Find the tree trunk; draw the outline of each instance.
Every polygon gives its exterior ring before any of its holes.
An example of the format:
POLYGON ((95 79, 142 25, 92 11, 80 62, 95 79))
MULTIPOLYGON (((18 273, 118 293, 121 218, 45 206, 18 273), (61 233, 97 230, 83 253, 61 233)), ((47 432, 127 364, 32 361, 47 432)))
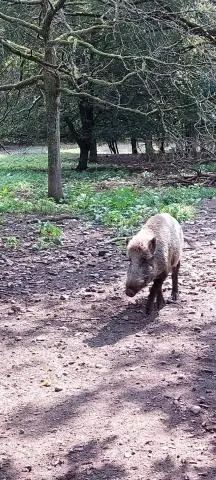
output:
POLYGON ((82 171, 86 170, 88 166, 88 161, 91 143, 90 142, 83 139, 79 141, 80 153, 79 162, 76 168, 76 170, 81 172, 82 171))
POLYGON ((165 138, 161 138, 160 141, 159 152, 161 153, 165 153, 165 138))
POLYGON ((132 137, 131 140, 132 154, 136 154, 138 153, 137 148, 137 143, 136 138, 132 137))
POLYGON ((93 133, 94 119, 93 104, 91 100, 85 99, 81 99, 79 102, 79 111, 81 123, 81 134, 78 142, 80 149, 80 157, 79 162, 77 168, 78 171, 82 171, 87 169, 88 163, 88 159, 90 155, 90 149, 92 145, 93 141, 93 133))
POLYGON ((154 155, 153 145, 152 142, 152 138, 150 137, 147 139, 145 139, 145 144, 146 154, 148 158, 148 159, 152 159, 154 155))
MULTIPOLYGON (((58 73, 45 68, 44 73, 45 100, 46 106, 47 132, 48 160, 48 196, 54 198, 58 203, 63 197, 61 174, 60 140, 60 79, 58 73)), ((52 47, 48 47, 45 56, 45 61, 53 64, 53 54, 52 47)))
POLYGON ((109 142, 108 140, 108 145, 111 153, 116 154, 118 154, 119 153, 118 148, 117 141, 113 139, 112 138, 109 142))
POLYGON ((198 143, 197 138, 195 138, 192 140, 191 149, 191 153, 193 157, 193 158, 197 158, 197 145, 198 143))
POLYGON ((89 162, 96 163, 97 163, 97 144, 96 139, 93 139, 91 143, 90 149, 89 162))
POLYGON ((192 123, 185 125, 185 150, 186 156, 192 155, 195 159, 197 155, 197 136, 195 128, 193 123, 192 123))

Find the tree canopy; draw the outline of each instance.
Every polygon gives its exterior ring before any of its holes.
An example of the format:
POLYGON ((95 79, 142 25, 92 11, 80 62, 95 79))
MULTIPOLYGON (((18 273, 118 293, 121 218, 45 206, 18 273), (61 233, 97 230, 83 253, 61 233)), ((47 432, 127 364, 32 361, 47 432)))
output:
POLYGON ((80 169, 86 168, 90 148, 96 138, 109 140, 115 135, 120 138, 131 137, 149 138, 161 135, 170 139, 176 139, 205 135, 214 136, 215 72, 215 47, 216 43, 215 28, 216 9, 213 1, 183 1, 101 0, 82 0, 78 3, 74 0, 0 0, 1 81, 0 92, 3 109, 1 115, 1 139, 26 139, 47 137, 49 173, 49 194, 58 200, 63 196, 61 185, 60 132, 69 131, 71 139, 76 140, 80 147, 81 155, 80 169))

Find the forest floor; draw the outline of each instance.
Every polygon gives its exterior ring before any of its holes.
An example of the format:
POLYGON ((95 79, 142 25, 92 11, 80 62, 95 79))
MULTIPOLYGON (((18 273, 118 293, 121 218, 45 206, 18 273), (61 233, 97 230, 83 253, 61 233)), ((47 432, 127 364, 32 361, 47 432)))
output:
MULTIPOLYGON (((110 231, 83 220, 67 219, 60 222, 65 235, 61 244, 45 251, 34 248, 36 235, 31 216, 5 215, 1 223, 1 239, 16 235, 21 240, 17 248, 7 248, 3 242, 0 254, 1 274, 0 293, 0 374, 1 378, 0 401, 0 480, 196 480, 201 479, 216 480, 216 327, 215 318, 216 296, 216 216, 216 200, 206 200, 202 204, 194 221, 185 222, 184 231, 193 241, 193 247, 186 244, 180 278, 180 300, 176 303, 168 303, 160 313, 147 318, 144 312, 147 289, 132 299, 125 297, 124 286, 127 264, 124 250, 106 241, 111 237, 110 231)), ((170 278, 165 285, 165 298, 170 296, 170 278)))

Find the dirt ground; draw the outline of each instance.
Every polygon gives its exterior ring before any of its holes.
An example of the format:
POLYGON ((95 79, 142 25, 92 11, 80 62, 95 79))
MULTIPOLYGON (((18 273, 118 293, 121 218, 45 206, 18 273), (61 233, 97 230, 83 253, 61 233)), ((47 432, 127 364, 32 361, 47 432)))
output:
MULTIPOLYGON (((35 244, 37 236, 33 222, 6 216, 1 224, 1 238, 17 235, 20 239, 20 246, 15 250, 0 246, 1 277, 0 288, 0 374, 1 378, 0 401, 0 480, 117 480, 121 479, 140 480, 216 480, 216 326, 215 322, 216 290, 215 266, 216 262, 216 199, 204 203, 195 221, 186 223, 183 230, 194 240, 194 247, 186 245, 181 273, 181 296, 178 304, 168 303, 160 313, 147 318, 144 313, 146 290, 130 301, 124 294, 124 282, 127 265, 125 255, 117 246, 106 243, 109 235, 106 230, 84 221, 63 220, 64 238, 61 246, 45 251, 36 251, 35 244)), ((165 298, 170 296, 170 279, 166 284, 165 298)))

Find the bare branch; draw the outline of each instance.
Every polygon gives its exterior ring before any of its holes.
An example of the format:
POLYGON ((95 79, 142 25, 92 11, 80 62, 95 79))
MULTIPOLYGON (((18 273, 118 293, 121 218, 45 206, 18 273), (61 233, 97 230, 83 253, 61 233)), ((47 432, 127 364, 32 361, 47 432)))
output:
POLYGON ((61 90, 62 91, 70 95, 81 98, 88 98, 100 104, 102 104, 109 107, 123 111, 137 114, 143 117, 148 117, 153 114, 157 112, 158 112, 158 108, 156 108, 149 112, 143 112, 138 109, 134 109, 129 107, 125 107, 118 104, 116 104, 87 93, 88 92, 79 92, 74 90, 70 90, 70 89, 66 87, 62 87, 61 90))
POLYGON ((71 43, 70 39, 73 38, 74 35, 78 35, 83 34, 90 33, 96 30, 105 30, 112 29, 114 25, 97 24, 90 27, 83 29, 72 31, 74 30, 70 29, 71 32, 69 36, 68 37, 68 33, 65 33, 63 34, 59 37, 50 42, 50 44, 63 44, 63 40, 65 40, 68 44, 72 44, 71 43))
POLYGON ((137 71, 133 71, 131 72, 130 72, 126 75, 120 80, 119 81, 111 82, 105 80, 92 77, 91 77, 86 74, 85 74, 81 77, 87 80, 91 83, 107 87, 114 87, 122 85, 124 83, 130 78, 136 75, 137 75, 137 71))
POLYGON ((86 12, 82 11, 84 12, 79 11, 75 12, 69 12, 66 10, 64 11, 65 15, 73 17, 77 17, 77 16, 89 18, 94 18, 106 20, 108 18, 101 14, 86 12))
POLYGON ((28 111, 28 116, 29 116, 32 110, 37 104, 39 101, 43 99, 43 95, 41 94, 39 95, 35 98, 34 99, 32 103, 29 107, 24 108, 20 110, 19 109, 19 113, 25 112, 28 111))
POLYGON ((3 0, 6 4, 6 1, 8 5, 27 5, 25 6, 41 5, 41 0, 3 0))
MULTIPOLYGON (((33 50, 29 48, 24 47, 8 40, 6 40, 0 37, 0 44, 7 48, 10 52, 15 54, 16 55, 26 59, 43 66, 49 67, 54 70, 58 69, 58 65, 51 64, 43 60, 44 56, 41 54, 33 52, 33 50)), ((69 74, 68 71, 64 71, 63 68, 61 71, 64 73, 69 74)))
POLYGON ((43 76, 41 75, 36 75, 34 76, 29 78, 21 81, 14 84, 12 84, 0 85, 0 91, 6 91, 19 90, 26 87, 34 84, 43 79, 43 76))
MULTIPOLYGON (((161 111, 161 106, 159 105, 155 108, 148 112, 144 112, 136 108, 125 107, 119 104, 115 104, 106 100, 104 100, 99 97, 97 97, 86 92, 80 92, 76 90, 72 90, 66 87, 61 87, 61 91, 73 96, 83 98, 88 98, 92 101, 94 101, 97 103, 105 105, 115 109, 132 113, 137 114, 141 116, 146 118, 152 115, 161 111)), ((188 103, 181 105, 177 105, 166 108, 163 108, 163 114, 166 112, 171 112, 175 110, 181 110, 186 109, 197 104, 196 99, 194 102, 188 103)), ((216 93, 214 93, 207 98, 212 100, 216 98, 216 93)), ((203 100, 199 102, 200 104, 206 102, 206 98, 203 98, 203 100)))
POLYGON ((42 32, 42 35, 44 38, 48 36, 49 30, 53 19, 57 12, 61 9, 62 9, 66 1, 67 0, 57 0, 55 4, 53 6, 50 2, 50 8, 48 9, 46 14, 43 20, 41 28, 42 32))
MULTIPOLYGON (((187 18, 181 16, 180 13, 173 12, 172 8, 170 7, 161 0, 157 0, 157 3, 163 8, 166 13, 169 20, 174 20, 178 25, 183 27, 185 29, 189 30, 193 35, 197 35, 206 38, 212 43, 216 45, 216 40, 214 37, 216 31, 214 30, 209 31, 200 25, 187 19, 187 18)), ((163 17, 163 10, 162 10, 159 15, 163 17)))
POLYGON ((34 31, 39 34, 41 33, 41 29, 36 25, 21 19, 18 17, 13 17, 6 15, 1 12, 0 13, 0 18, 5 21, 10 23, 13 24, 19 25, 30 30, 34 31))
MULTIPOLYGON (((78 38, 73 35, 69 35, 67 40, 61 40, 56 43, 64 45, 68 45, 74 42, 76 42, 76 44, 79 44, 89 49, 91 52, 96 54, 102 57, 116 59, 123 61, 128 59, 133 60, 142 60, 142 56, 122 55, 102 51, 96 48, 90 43, 85 41, 78 38)), ((55 40, 52 42, 50 42, 51 44, 56 42, 55 40)))

